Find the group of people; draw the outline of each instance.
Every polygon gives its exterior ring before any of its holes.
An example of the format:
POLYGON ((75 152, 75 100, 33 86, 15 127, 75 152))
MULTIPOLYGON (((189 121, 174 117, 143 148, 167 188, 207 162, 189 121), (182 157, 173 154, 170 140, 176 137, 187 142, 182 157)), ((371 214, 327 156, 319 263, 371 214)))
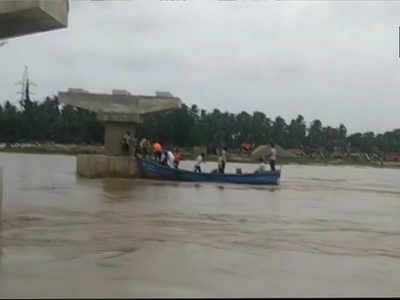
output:
MULTIPOLYGON (((184 159, 182 154, 177 147, 174 150, 166 145, 159 142, 154 142, 152 145, 149 139, 142 138, 139 143, 135 137, 128 131, 123 135, 122 142, 122 146, 127 154, 147 158, 151 158, 157 161, 161 164, 173 168, 179 168, 180 162, 184 159)), ((271 171, 276 171, 276 166, 277 152, 273 143, 270 143, 270 152, 260 159, 260 165, 256 172, 266 172, 266 162, 268 159, 271 171)), ((225 147, 217 151, 218 157, 218 167, 216 172, 220 174, 225 174, 225 170, 227 162, 227 148, 225 147)), ((205 162, 205 153, 202 153, 197 156, 194 167, 194 172, 202 172, 202 166, 205 162)))
POLYGON ((177 147, 173 151, 171 147, 169 147, 159 142, 155 142, 151 145, 150 141, 144 138, 139 145, 139 154, 143 157, 147 158, 151 158, 157 161, 162 165, 169 166, 169 167, 178 168, 180 163, 184 159, 182 154, 177 147))
POLYGON ((175 168, 179 168, 179 163, 183 160, 183 156, 181 152, 180 152, 178 148, 175 148, 173 152, 171 148, 172 147, 164 146, 158 142, 157 142, 153 144, 153 149, 154 157, 160 164, 175 168))
POLYGON ((172 152, 171 148, 166 146, 159 142, 155 142, 152 144, 148 138, 142 138, 139 143, 134 134, 133 136, 129 130, 123 135, 121 143, 124 153, 138 157, 154 159, 163 165, 167 165, 171 167, 178 168, 180 162, 183 158, 182 153, 176 148, 172 152))
MULTIPOLYGON (((217 151, 218 155, 218 167, 217 172, 221 174, 224 174, 227 161, 227 148, 225 147, 221 150, 217 151)), ((202 172, 201 165, 205 163, 205 155, 206 154, 202 153, 201 154, 197 156, 196 161, 194 167, 194 172, 198 172, 200 173, 202 172)))
MULTIPOLYGON (((261 164, 255 172, 266 172, 266 162, 268 159, 271 171, 276 171, 276 166, 277 152, 273 143, 270 143, 270 151, 260 159, 261 164)), ((220 174, 225 174, 225 170, 227 162, 227 148, 225 147, 217 151, 218 157, 218 167, 216 172, 220 174)), ((194 172, 202 172, 201 166, 205 161, 205 154, 201 153, 196 159, 194 167, 194 172)))

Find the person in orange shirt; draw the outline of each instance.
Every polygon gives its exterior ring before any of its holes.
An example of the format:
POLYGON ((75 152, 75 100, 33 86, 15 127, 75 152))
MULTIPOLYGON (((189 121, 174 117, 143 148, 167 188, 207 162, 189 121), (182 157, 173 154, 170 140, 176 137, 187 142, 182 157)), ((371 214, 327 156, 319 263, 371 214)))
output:
POLYGON ((161 161, 162 147, 160 143, 157 142, 153 144, 153 147, 154 155, 156 159, 156 160, 161 161))

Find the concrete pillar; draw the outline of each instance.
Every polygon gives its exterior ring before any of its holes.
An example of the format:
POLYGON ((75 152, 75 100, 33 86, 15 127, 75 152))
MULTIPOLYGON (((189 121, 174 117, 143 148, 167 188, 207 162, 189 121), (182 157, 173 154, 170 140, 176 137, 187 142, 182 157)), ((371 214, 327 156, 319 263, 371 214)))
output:
POLYGON ((69 4, 68 0, 26 0, 22 1, 10 0, 0 0, 0 39, 15 37, 23 35, 63 28, 67 27, 68 23, 69 4))
POLYGON ((105 136, 104 140, 105 152, 106 155, 128 155, 123 152, 122 144, 121 143, 123 135, 128 131, 130 131, 131 135, 135 135, 135 127, 134 123, 104 122, 105 132, 105 136))
POLYGON ((139 177, 139 171, 136 159, 132 157, 126 156, 95 155, 78 155, 77 160, 77 171, 80 176, 90 178, 116 177, 129 178, 139 177))

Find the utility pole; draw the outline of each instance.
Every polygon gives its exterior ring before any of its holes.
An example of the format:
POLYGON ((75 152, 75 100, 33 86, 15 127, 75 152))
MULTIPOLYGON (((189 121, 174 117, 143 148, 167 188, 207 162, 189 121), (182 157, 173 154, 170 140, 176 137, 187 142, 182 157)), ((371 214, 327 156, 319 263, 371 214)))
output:
POLYGON ((21 86, 21 90, 16 94, 20 94, 20 101, 21 105, 31 102, 31 95, 33 95, 35 94, 31 92, 31 86, 37 86, 34 82, 30 81, 29 77, 29 73, 28 68, 26 65, 24 71, 22 78, 22 80, 16 83, 16 84, 21 86))

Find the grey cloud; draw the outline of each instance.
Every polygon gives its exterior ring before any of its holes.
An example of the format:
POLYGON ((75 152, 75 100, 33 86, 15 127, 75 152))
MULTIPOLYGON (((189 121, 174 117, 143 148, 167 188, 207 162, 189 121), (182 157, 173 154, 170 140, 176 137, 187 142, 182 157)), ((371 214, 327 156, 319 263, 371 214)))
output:
POLYGON ((398 19, 400 3, 388 2, 263 1, 145 1, 71 1, 70 28, 16 39, 0 49, 0 87, 4 99, 15 99, 16 82, 21 77, 24 64, 29 65, 33 79, 38 83, 37 96, 42 97, 70 87, 81 87, 89 90, 109 92, 112 88, 124 88, 136 93, 152 93, 159 89, 168 90, 187 101, 209 109, 216 107, 235 112, 242 110, 263 111, 272 119, 279 115, 289 119, 301 114, 309 121, 319 117, 324 123, 334 126, 344 122, 350 131, 369 130, 382 131, 398 127, 399 96, 398 19))

